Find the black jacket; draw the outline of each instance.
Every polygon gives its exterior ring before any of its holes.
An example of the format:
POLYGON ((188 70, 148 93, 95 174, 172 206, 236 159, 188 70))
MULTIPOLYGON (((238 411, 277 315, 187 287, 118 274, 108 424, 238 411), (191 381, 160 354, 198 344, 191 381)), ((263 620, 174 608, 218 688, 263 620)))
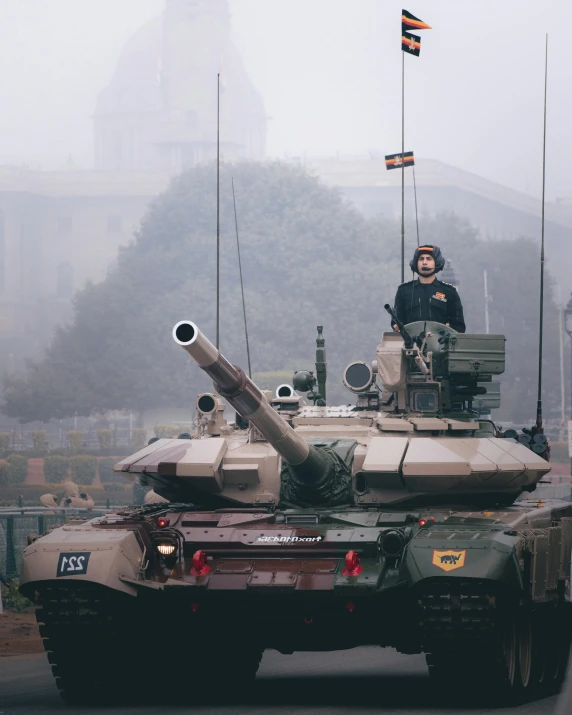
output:
POLYGON ((400 285, 396 293, 394 310, 398 318, 405 324, 417 321, 430 320, 449 325, 455 330, 462 333, 466 330, 460 297, 455 287, 436 278, 431 284, 421 284, 418 279, 400 285))

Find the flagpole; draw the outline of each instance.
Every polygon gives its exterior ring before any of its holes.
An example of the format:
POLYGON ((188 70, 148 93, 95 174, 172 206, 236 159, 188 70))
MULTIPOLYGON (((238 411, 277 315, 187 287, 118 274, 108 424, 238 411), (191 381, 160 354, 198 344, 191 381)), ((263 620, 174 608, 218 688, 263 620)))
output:
POLYGON ((216 263, 217 268, 216 283, 216 346, 219 350, 220 328, 220 72, 217 75, 217 179, 216 202, 217 202, 216 213, 217 256, 216 263))
POLYGON ((418 214, 417 199, 416 186, 415 167, 413 164, 413 184, 414 188, 415 210, 416 223, 417 239, 417 247, 421 246, 420 245, 419 233, 418 214))
POLYGON ((402 150, 401 161, 402 165, 401 169, 402 179, 402 205, 401 228, 401 283, 405 283, 405 236, 404 213, 405 204, 404 197, 404 176, 405 178, 404 170, 405 166, 404 159, 404 62, 405 52, 402 51, 402 150))

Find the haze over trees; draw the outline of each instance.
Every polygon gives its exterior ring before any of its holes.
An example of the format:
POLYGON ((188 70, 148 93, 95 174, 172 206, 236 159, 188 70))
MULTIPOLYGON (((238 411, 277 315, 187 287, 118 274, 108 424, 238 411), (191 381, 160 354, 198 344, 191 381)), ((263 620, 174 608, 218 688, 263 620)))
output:
MULTIPOLYGON (((334 190, 326 187, 300 167, 276 163, 221 166, 221 351, 233 362, 247 368, 231 186, 234 176, 253 370, 255 374, 313 368, 316 325, 324 325, 328 362, 328 401, 349 403, 353 398, 342 386, 341 371, 350 360, 372 360, 381 332, 390 325, 382 304, 393 301, 400 275, 400 229, 397 220, 366 220, 334 190)), ((200 166, 175 179, 168 190, 154 201, 131 245, 120 250, 116 267, 101 284, 87 286, 76 295, 73 322, 58 329, 42 360, 30 363, 24 374, 6 376, 3 412, 24 422, 121 409, 140 411, 156 407, 191 407, 198 391, 212 388, 207 378, 172 340, 172 326, 181 319, 192 319, 211 341, 215 342, 216 198, 215 166, 200 166)), ((526 237, 512 242, 479 240, 475 230, 455 214, 421 218, 421 240, 440 245, 446 257, 452 259, 464 305, 468 332, 485 332, 484 269, 488 269, 490 330, 507 335, 507 370, 503 380, 503 405, 498 417, 530 423, 535 410, 538 320, 539 242, 526 237)), ((545 368, 544 396, 547 407, 558 405, 560 393, 556 312, 549 275, 546 281, 545 368)), ((408 226, 407 261, 416 244, 414 226, 408 226)))

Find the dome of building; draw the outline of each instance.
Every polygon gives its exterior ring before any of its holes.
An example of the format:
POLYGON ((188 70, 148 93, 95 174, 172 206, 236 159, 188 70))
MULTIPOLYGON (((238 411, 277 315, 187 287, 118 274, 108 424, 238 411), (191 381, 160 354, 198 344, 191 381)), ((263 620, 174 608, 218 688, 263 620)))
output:
POLYGON ((217 74, 220 74, 221 96, 220 124, 221 153, 225 159, 243 158, 256 159, 264 156, 267 120, 261 98, 249 79, 238 51, 231 38, 230 17, 227 0, 167 0, 163 15, 145 25, 131 38, 122 51, 110 83, 99 95, 95 113, 95 166, 99 169, 122 171, 161 171, 176 173, 199 162, 213 159, 216 152, 217 74))

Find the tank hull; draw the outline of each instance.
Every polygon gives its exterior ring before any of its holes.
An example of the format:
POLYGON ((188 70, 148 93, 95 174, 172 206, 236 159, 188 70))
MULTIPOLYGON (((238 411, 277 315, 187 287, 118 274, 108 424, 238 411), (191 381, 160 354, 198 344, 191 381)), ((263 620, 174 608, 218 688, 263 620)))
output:
POLYGON ((121 642, 137 640, 151 613, 168 614, 168 619, 195 641, 235 635, 236 642, 248 645, 252 678, 264 649, 273 648, 285 654, 300 650, 323 651, 367 645, 391 646, 404 653, 426 653, 430 672, 438 679, 453 671, 475 681, 474 658, 484 659, 487 682, 511 691, 554 687, 560 678, 569 641, 570 564, 572 541, 572 504, 560 501, 530 502, 491 513, 432 509, 386 512, 357 510, 262 510, 198 511, 174 506, 154 505, 92 520, 82 525, 61 527, 36 540, 24 553, 21 591, 39 600, 38 617, 62 695, 72 701, 94 698, 98 692, 83 681, 80 693, 69 684, 76 682, 77 671, 66 679, 60 675, 70 649, 80 651, 79 640, 103 612, 105 623, 121 621, 121 642), (88 621, 85 625, 79 609, 75 631, 59 621, 71 610, 70 602, 87 604, 88 621), (542 634, 552 631, 562 641, 557 658, 542 634), (162 542, 176 544, 176 554, 166 557, 157 552, 162 542), (62 631, 70 641, 61 652, 62 631))

